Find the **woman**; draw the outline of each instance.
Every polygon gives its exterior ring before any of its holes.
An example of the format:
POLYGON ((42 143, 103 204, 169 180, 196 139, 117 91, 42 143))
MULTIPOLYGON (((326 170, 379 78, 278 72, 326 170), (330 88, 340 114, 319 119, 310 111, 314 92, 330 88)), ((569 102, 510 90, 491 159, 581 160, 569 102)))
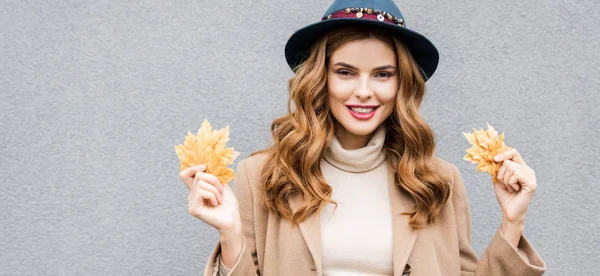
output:
POLYGON ((418 112, 425 90, 425 82, 435 71, 438 61, 438 51, 425 37, 406 28, 402 14, 393 1, 337 1, 333 3, 321 21, 298 30, 286 44, 286 59, 295 73, 289 84, 290 93, 289 112, 272 123, 273 145, 240 161, 236 167, 235 193, 198 165, 182 171, 181 178, 190 189, 189 213, 219 230, 220 240, 209 259, 204 275, 541 275, 545 270, 545 263, 522 234, 527 207, 536 188, 535 175, 515 149, 496 156, 496 161, 503 161, 494 189, 503 214, 501 225, 480 260, 471 246, 471 227, 469 205, 462 179, 456 166, 435 156, 434 134, 418 112), (290 108, 292 100, 296 110, 290 108))

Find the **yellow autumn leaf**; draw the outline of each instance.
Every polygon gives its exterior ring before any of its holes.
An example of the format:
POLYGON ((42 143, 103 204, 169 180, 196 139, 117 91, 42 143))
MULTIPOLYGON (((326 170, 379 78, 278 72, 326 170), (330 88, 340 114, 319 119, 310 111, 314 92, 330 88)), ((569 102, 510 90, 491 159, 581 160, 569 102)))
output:
POLYGON ((206 168, 205 172, 215 175, 222 184, 226 184, 235 178, 234 170, 226 166, 234 164, 234 159, 239 156, 239 152, 234 151, 234 147, 226 148, 226 144, 229 140, 229 126, 219 130, 213 130, 208 120, 205 120, 195 136, 189 131, 183 143, 175 146, 175 150, 180 162, 180 171, 195 165, 205 164, 206 168))
POLYGON ((494 183, 498 181, 497 174, 503 162, 497 162, 493 160, 494 156, 511 148, 504 144, 504 133, 498 136, 498 132, 488 123, 486 123, 488 128, 487 130, 480 129, 480 130, 473 129, 473 133, 463 133, 467 140, 471 143, 472 147, 466 150, 466 154, 463 158, 463 160, 478 164, 476 168, 478 172, 488 172, 492 177, 494 183))

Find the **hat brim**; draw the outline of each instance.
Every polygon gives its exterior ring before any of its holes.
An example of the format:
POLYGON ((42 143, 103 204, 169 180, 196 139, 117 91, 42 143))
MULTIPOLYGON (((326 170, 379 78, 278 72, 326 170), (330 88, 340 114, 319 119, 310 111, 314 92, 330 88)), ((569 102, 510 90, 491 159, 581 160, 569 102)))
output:
POLYGON ((332 29, 339 27, 357 25, 367 25, 379 27, 389 30, 391 34, 397 37, 406 45, 426 80, 430 78, 436 70, 439 60, 439 53, 435 46, 424 36, 416 32, 406 28, 384 22, 367 20, 356 18, 334 18, 308 25, 298 30, 290 37, 285 46, 285 54, 287 62, 291 69, 295 71, 295 67, 307 57, 311 46, 319 37, 332 29))

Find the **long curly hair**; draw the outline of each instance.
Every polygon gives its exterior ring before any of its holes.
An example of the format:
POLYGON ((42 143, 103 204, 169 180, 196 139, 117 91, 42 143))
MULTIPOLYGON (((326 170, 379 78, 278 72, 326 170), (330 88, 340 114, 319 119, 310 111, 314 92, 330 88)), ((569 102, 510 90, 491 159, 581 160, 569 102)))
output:
POLYGON ((264 186, 264 206, 278 217, 291 220, 293 226, 316 213, 329 202, 338 205, 331 199, 332 189, 325 180, 320 167, 320 162, 327 146, 334 137, 335 119, 329 109, 327 87, 327 66, 332 53, 341 46, 351 41, 374 38, 390 44, 395 50, 399 69, 398 92, 394 110, 384 122, 387 130, 383 148, 386 152, 388 161, 394 172, 395 185, 409 193, 416 203, 415 209, 402 214, 410 216, 409 223, 415 229, 422 228, 435 222, 450 194, 450 180, 435 170, 433 162, 435 147, 434 133, 418 112, 425 93, 425 80, 407 48, 399 39, 373 27, 366 28, 354 26, 334 30, 322 36, 313 44, 305 61, 295 68, 295 75, 289 81, 289 96, 286 115, 276 118, 271 125, 273 144, 267 148, 255 152, 251 154, 268 153, 267 161, 261 174, 261 181, 264 186), (299 192, 304 199, 304 204, 293 214, 288 201, 289 197, 299 192), (295 109, 290 108, 293 102, 295 109))

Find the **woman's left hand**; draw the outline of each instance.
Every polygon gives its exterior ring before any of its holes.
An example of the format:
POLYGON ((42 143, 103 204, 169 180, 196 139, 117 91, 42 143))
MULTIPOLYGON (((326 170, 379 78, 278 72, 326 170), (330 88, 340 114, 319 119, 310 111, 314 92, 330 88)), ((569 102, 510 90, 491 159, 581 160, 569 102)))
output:
POLYGON ((526 211, 537 186, 535 172, 524 161, 516 149, 512 148, 495 156, 493 160, 498 162, 503 161, 502 165, 498 172, 497 176, 498 182, 494 184, 494 188, 497 199, 501 207, 504 222, 517 225, 524 225, 526 211))

